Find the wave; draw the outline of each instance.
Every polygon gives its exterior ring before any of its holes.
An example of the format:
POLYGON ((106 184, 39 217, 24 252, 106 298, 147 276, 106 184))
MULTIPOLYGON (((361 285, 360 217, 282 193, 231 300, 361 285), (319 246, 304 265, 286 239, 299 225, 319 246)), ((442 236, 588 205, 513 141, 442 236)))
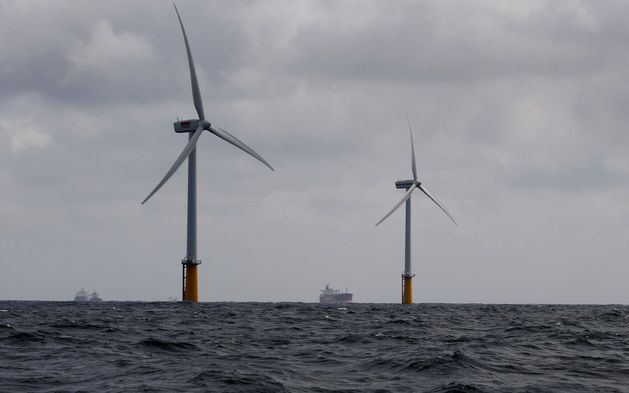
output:
POLYGON ((394 305, 350 304, 344 310, 312 304, 290 303, 207 303, 196 305, 176 303, 111 303, 98 307, 86 307, 69 302, 1 302, 0 325, 0 361, 9 366, 0 368, 0 391, 101 391, 334 392, 504 392, 552 391, 589 392, 626 392, 626 377, 629 373, 628 306, 526 306, 427 304, 408 307, 394 305))
POLYGON ((150 337, 139 342, 139 345, 149 348, 162 350, 169 351, 177 351, 200 350, 197 346, 193 344, 185 342, 181 342, 167 341, 154 338, 150 337))

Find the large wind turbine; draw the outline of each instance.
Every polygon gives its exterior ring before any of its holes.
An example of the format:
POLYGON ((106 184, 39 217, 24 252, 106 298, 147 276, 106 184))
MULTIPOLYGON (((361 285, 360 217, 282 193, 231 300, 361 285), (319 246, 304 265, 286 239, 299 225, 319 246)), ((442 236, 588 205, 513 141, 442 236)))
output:
POLYGON ((186 257, 182 260, 183 272, 183 278, 182 301, 198 302, 197 267, 201 262, 197 257, 196 205, 196 144, 202 132, 206 130, 210 132, 254 157, 272 170, 274 170, 263 158, 252 149, 222 128, 212 126, 205 118, 199 86, 188 40, 181 18, 175 4, 175 9, 181 28, 187 53, 191 82, 193 102, 199 118, 174 122, 175 133, 189 133, 189 141, 174 163, 162 179, 144 200, 142 205, 162 187, 187 158, 188 160, 188 184, 187 217, 187 248, 186 257))
POLYGON ((385 220, 406 201, 405 239, 405 262, 404 271, 402 275, 403 282, 402 293, 402 304, 412 304, 412 279, 414 276, 411 271, 411 201, 410 197, 415 189, 419 189, 441 209, 452 221, 456 226, 456 222, 444 206, 432 195, 428 191, 417 178, 417 173, 413 137, 410 121, 406 115, 410 135, 412 159, 411 167, 413 175, 413 180, 402 180, 395 183, 397 189, 406 189, 404 197, 375 225, 377 226, 385 220))

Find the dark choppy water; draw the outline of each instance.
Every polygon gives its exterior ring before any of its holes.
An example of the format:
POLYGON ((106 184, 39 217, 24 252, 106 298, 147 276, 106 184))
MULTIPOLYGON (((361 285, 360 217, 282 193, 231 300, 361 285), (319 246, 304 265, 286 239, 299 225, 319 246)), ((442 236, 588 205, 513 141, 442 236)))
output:
POLYGON ((0 302, 0 391, 124 391, 189 392, 193 391, 260 392, 377 392, 629 392, 629 306, 440 305, 434 304, 413 306, 356 304, 342 308, 315 304, 221 303, 204 304, 111 302, 96 304, 64 302, 0 302))

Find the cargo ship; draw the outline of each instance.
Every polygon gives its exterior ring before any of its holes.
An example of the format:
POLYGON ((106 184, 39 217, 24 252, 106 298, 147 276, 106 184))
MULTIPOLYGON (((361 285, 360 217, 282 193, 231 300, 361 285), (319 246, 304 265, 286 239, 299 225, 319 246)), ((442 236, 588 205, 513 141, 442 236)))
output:
POLYGON ((325 288, 321 290, 321 293, 319 297, 320 304, 330 304, 347 303, 351 303, 353 298, 353 294, 348 292, 346 288, 345 292, 331 288, 330 288, 329 284, 326 284, 325 288))
POLYGON ((89 301, 89 295, 87 291, 83 288, 81 290, 77 292, 75 296, 74 301, 78 302, 82 302, 89 301))
POLYGON ((95 290, 91 295, 83 288, 81 290, 76 293, 74 300, 76 302, 85 302, 90 301, 95 302, 102 301, 102 299, 95 290))

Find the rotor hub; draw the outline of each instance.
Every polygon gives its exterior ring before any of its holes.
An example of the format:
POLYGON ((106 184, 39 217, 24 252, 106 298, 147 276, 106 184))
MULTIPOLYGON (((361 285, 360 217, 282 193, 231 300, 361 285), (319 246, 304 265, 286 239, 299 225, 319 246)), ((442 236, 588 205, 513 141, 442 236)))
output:
POLYGON ((203 120, 199 121, 199 126, 203 128, 205 130, 209 130, 211 125, 207 120, 203 120))

